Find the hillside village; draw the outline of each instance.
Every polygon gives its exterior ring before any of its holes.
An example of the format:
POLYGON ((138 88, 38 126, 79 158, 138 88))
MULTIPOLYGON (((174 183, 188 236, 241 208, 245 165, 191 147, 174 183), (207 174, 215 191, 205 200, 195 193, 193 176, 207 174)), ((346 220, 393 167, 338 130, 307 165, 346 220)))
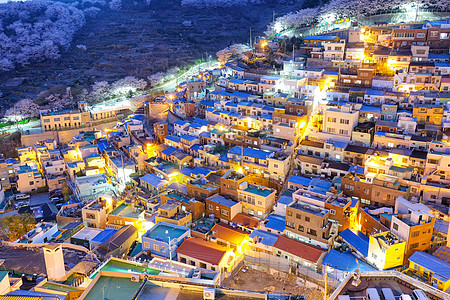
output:
POLYGON ((413 295, 413 299, 450 299, 450 271, 449 207, 450 203, 450 19, 438 22, 421 22, 354 27, 320 35, 297 37, 301 45, 287 55, 279 51, 287 41, 281 37, 258 37, 250 50, 218 66, 206 66, 171 90, 160 94, 108 101, 93 106, 79 100, 76 110, 40 110, 40 127, 23 133, 17 158, 1 158, 1 211, 5 214, 31 214, 37 222, 27 233, 14 239, 3 233, 0 256, 0 296, 55 296, 60 299, 154 299, 156 290, 172 299, 280 299, 356 299, 375 287, 391 288, 395 296, 413 295), (259 290, 238 283, 237 279, 253 273, 275 278, 259 290), (414 298, 419 289, 425 298, 414 298), (279 67, 267 63, 275 58, 279 67))

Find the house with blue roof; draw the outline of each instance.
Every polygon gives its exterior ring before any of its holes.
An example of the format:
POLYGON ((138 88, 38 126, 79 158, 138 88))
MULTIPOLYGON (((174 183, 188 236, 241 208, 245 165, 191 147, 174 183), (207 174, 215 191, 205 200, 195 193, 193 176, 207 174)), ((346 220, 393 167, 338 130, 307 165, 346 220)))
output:
POLYGON ((340 40, 341 39, 337 36, 329 35, 331 36, 323 35, 319 35, 315 36, 307 36, 303 39, 305 46, 310 47, 314 47, 323 46, 325 43, 330 42, 339 42, 340 40))
POLYGON ((281 216, 286 216, 286 207, 290 205, 294 201, 292 196, 285 195, 281 195, 274 206, 274 213, 281 216))
POLYGON ((356 233, 349 229, 346 229, 339 234, 339 235, 346 243, 350 248, 363 257, 367 257, 368 256, 369 244, 369 238, 360 231, 356 231, 356 233))
POLYGON ((107 227, 96 235, 90 242, 90 249, 93 250, 93 249, 106 241, 113 235, 117 232, 117 229, 107 227))
POLYGON ((324 258, 322 262, 324 269, 327 269, 329 275, 335 279, 339 280, 343 280, 348 274, 355 271, 359 268, 360 271, 377 271, 377 269, 368 264, 362 260, 358 258, 348 250, 343 252, 331 249, 328 253, 324 258))
POLYGON ((242 202, 237 202, 223 196, 219 194, 215 194, 205 199, 206 205, 206 214, 210 216, 212 215, 216 218, 226 223, 230 222, 237 214, 242 212, 242 202))
POLYGON ((423 278, 425 278, 431 281, 432 285, 440 289, 440 290, 448 292, 450 288, 450 263, 447 262, 435 256, 429 254, 422 251, 415 251, 409 259, 409 267, 407 273, 409 272, 420 275, 423 278))
POLYGON ((292 176, 288 179, 289 189, 294 190, 296 190, 300 188, 306 188, 310 185, 311 179, 306 177, 295 175, 290 175, 292 176))
POLYGON ((254 246, 258 248, 263 248, 264 250, 268 250, 272 248, 276 242, 278 238, 278 234, 267 232, 269 231, 259 230, 261 229, 256 229, 250 234, 249 239, 253 244, 252 246, 254 246))
POLYGON ((181 138, 177 136, 172 135, 168 135, 164 137, 164 142, 166 145, 174 147, 180 149, 181 147, 181 138))
POLYGON ((140 183, 140 187, 144 188, 149 191, 159 193, 165 190, 169 183, 168 181, 163 179, 159 177, 154 174, 147 174, 139 178, 140 183))
POLYGON ((278 215, 271 213, 273 214, 269 214, 264 222, 261 226, 261 230, 262 229, 271 233, 279 234, 283 234, 285 230, 286 226, 286 217, 284 216, 278 215))

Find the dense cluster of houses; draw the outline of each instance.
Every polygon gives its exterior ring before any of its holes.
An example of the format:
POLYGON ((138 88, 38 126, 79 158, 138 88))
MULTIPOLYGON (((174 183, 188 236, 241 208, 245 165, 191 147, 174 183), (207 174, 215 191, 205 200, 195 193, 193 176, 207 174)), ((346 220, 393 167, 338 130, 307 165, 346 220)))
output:
MULTIPOLYGON (((319 280, 325 273, 337 282, 356 270, 397 270, 443 291, 450 289, 449 207, 450 203, 450 104, 450 24, 445 21, 420 24, 353 28, 320 36, 304 37, 302 46, 278 69, 255 67, 265 56, 276 55, 283 42, 279 40, 260 40, 246 58, 231 60, 219 69, 201 71, 198 77, 182 83, 175 90, 145 102, 140 110, 107 128, 79 131, 66 144, 54 138, 38 139, 17 149, 19 158, 0 160, 2 190, 16 189, 20 194, 68 189, 72 192, 62 204, 48 203, 40 212, 42 220, 57 223, 40 223, 39 242, 58 241, 83 246, 103 261, 111 257, 130 258, 148 261, 156 257, 218 273, 218 282, 224 282, 245 264, 319 280)), ((44 134, 52 131, 82 127, 92 120, 107 119, 125 111, 123 106, 111 108, 90 108, 80 102, 78 111, 50 111, 40 113, 44 134)), ((23 243, 32 243, 34 234, 19 239, 23 243)))

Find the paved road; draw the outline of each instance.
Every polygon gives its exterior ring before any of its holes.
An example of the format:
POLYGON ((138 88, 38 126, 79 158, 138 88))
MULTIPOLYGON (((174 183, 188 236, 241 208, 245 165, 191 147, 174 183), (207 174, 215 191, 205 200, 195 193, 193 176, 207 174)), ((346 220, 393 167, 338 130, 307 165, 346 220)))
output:
POLYGON ((41 126, 40 128, 41 121, 39 120, 33 120, 28 123, 24 124, 21 124, 13 125, 1 128, 1 132, 14 132, 18 130, 18 129, 22 131, 23 132, 30 130, 30 132, 39 131, 41 131, 41 126), (33 128, 37 126, 40 126, 37 128, 33 128))

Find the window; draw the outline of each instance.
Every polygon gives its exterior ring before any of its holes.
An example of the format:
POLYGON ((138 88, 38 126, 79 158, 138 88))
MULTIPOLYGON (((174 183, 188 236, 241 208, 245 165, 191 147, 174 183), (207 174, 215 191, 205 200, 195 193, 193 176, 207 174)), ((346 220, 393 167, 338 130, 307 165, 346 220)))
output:
POLYGON ((354 191, 354 186, 352 185, 345 184, 344 187, 346 190, 354 191))
POLYGON ((310 217, 305 217, 305 222, 310 222, 310 217))
POLYGON ((208 204, 208 208, 209 210, 213 210, 213 205, 212 204, 208 204))
POLYGON ((301 219, 301 214, 298 214, 297 212, 296 217, 297 219, 301 219))
POLYGON ((59 122, 60 120, 60 118, 55 118, 54 120, 55 122, 59 122))
POLYGON ((298 229, 300 232, 304 232, 304 227, 300 225, 299 225, 298 229))
POLYGON ((417 248, 418 248, 419 244, 420 243, 415 243, 410 245, 410 250, 417 248))
POLYGON ((290 228, 295 228, 295 224, 291 222, 287 221, 286 222, 286 226, 290 228))
POLYGON ((288 216, 292 216, 292 211, 288 211, 287 214, 288 216))
POLYGON ((415 231, 413 232, 412 232, 411 236, 414 237, 418 237, 420 233, 420 231, 415 231))
POLYGON ((153 250, 155 251, 159 251, 159 245, 157 244, 153 244, 153 250))
POLYGON ((316 230, 310 229, 309 230, 308 234, 312 235, 313 236, 317 236, 317 234, 316 230))
POLYGON ((349 120, 347 119, 340 119, 340 124, 347 124, 348 125, 349 124, 349 120))
POLYGON ((49 123, 50 121, 50 119, 44 119, 44 123, 49 123))
POLYGON ((337 212, 333 209, 331 209, 330 212, 331 215, 335 215, 336 213, 337 212))
POLYGON ((229 214, 230 213, 226 210, 225 209, 221 209, 221 214, 225 216, 228 216, 229 214))
POLYGON ((398 230, 398 224, 397 223, 393 223, 393 228, 394 230, 398 230))
POLYGON ((336 118, 328 117, 327 120, 328 122, 332 122, 335 123, 336 122, 336 118))

